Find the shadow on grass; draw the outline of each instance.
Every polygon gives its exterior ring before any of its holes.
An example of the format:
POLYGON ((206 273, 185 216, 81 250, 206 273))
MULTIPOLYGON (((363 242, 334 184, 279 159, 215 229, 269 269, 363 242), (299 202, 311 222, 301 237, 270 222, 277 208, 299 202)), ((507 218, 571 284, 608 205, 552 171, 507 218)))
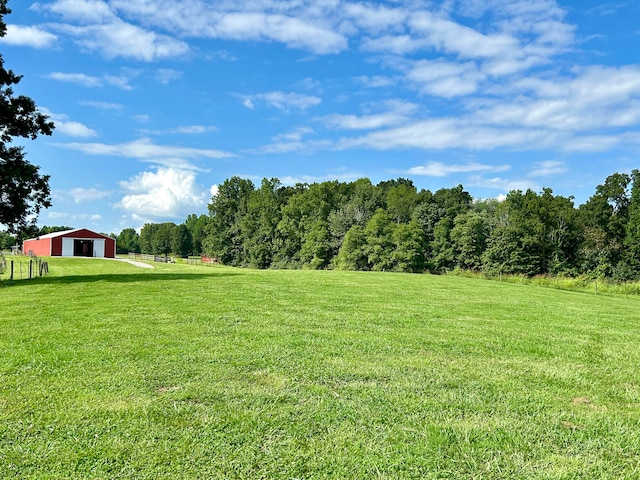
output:
POLYGON ((75 275, 61 276, 47 276, 35 278, 31 280, 17 280, 11 281, 5 280, 3 286, 8 286, 12 288, 21 287, 25 287, 31 285, 62 285, 99 282, 118 283, 152 282, 161 281, 196 281, 204 279, 209 279, 213 280, 217 278, 239 275, 239 273, 228 272, 203 274, 197 273, 146 273, 116 274, 75 275))

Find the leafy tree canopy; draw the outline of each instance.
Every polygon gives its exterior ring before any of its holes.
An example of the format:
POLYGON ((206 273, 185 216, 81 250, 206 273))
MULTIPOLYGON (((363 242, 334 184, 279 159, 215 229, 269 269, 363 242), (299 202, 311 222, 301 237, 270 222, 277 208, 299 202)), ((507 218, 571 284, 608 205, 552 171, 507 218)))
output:
MULTIPOLYGON (((34 222, 41 209, 51 206, 49 176, 39 174, 39 167, 33 165, 26 159, 23 147, 13 145, 14 137, 20 137, 34 140, 39 134, 51 135, 54 126, 47 117, 39 112, 34 101, 29 97, 14 94, 13 86, 18 84, 22 77, 5 68, 3 58, 0 54, 0 224, 6 225, 8 231, 12 233, 34 222)), ((10 13, 6 0, 0 0, 0 37, 7 33, 3 17, 10 13)))

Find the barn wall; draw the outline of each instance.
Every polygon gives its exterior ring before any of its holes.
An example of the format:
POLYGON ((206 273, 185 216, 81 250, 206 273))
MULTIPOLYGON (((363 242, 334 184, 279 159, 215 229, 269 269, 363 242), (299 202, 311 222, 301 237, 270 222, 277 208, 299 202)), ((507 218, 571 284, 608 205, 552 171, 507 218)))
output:
POLYGON ((78 239, 102 239, 106 238, 105 236, 95 232, 85 229, 80 229, 68 235, 70 237, 78 239))
POLYGON ((23 243, 23 254, 28 254, 30 250, 37 256, 51 256, 51 240, 49 237, 44 239, 37 239, 25 240, 23 243))
POLYGON ((51 256, 58 256, 63 255, 63 248, 64 244, 63 239, 62 237, 54 237, 52 238, 51 239, 51 256))
POLYGON ((110 238, 105 240, 105 247, 104 256, 107 258, 115 258, 116 248, 116 241, 110 238))

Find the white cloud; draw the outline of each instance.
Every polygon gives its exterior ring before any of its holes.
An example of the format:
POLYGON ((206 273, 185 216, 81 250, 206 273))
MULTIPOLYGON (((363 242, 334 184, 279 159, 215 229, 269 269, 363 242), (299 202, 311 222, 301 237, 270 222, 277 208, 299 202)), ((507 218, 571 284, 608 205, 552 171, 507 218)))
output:
POLYGON ((59 15, 68 22, 74 22, 80 25, 65 23, 51 24, 52 28, 75 39, 77 44, 90 51, 99 52, 107 58, 123 57, 146 61, 152 61, 164 58, 171 58, 184 55, 189 51, 188 44, 183 41, 158 33, 124 21, 117 16, 113 8, 102 0, 57 0, 50 4, 40 7, 59 15))
POLYGON ((125 181, 120 181, 120 186, 126 193, 118 204, 118 206, 131 214, 141 218, 183 218, 190 213, 203 210, 208 200, 206 190, 196 182, 196 176, 194 172, 179 169, 162 167, 153 172, 143 172, 125 181))
POLYGON ((260 101, 265 103, 269 106, 280 110, 287 111, 291 109, 301 110, 305 110, 311 107, 319 105, 322 102, 320 98, 313 96, 295 93, 290 93, 279 91, 274 91, 265 93, 241 96, 242 102, 245 107, 252 109, 255 107, 255 102, 260 101))
POLYGON ((567 165, 562 162, 558 161, 545 161, 534 164, 534 168, 529 174, 530 177, 547 177, 564 174, 568 171, 567 165))
POLYGON ((131 90, 134 88, 129 85, 130 78, 125 75, 105 75, 104 79, 107 84, 117 87, 123 90, 131 90))
MULTIPOLYGON (((339 139, 335 148, 368 148, 386 150, 397 148, 416 148, 428 150, 439 150, 449 148, 463 148, 475 150, 488 150, 501 148, 542 150, 548 148, 570 151, 601 151, 622 146, 637 147, 639 138, 633 134, 640 121, 640 67, 633 65, 618 67, 593 66, 574 70, 571 75, 547 74, 546 78, 538 77, 519 78, 508 84, 495 83, 487 76, 482 81, 484 95, 471 91, 478 87, 481 74, 476 77, 471 65, 468 69, 470 81, 465 84, 465 71, 460 64, 425 60, 414 63, 419 67, 409 71, 409 79, 423 82, 422 88, 435 95, 452 99, 451 107, 461 109, 462 115, 447 117, 431 116, 425 120, 413 120, 400 125, 379 125, 377 129, 363 136, 339 139), (462 95, 470 92, 455 104, 455 94, 462 95), (435 68, 442 64, 444 69, 435 68)), ((344 117, 344 121, 350 120, 354 123, 359 117, 344 117)))
POLYGON ((180 126, 161 130, 149 130, 145 129, 139 131, 144 134, 163 135, 179 134, 186 135, 204 134, 210 132, 218 131, 219 130, 216 126, 194 125, 188 125, 184 126, 180 126))
POLYGON ((307 184, 320 183, 330 181, 351 182, 363 177, 366 176, 360 173, 345 171, 337 174, 315 175, 287 176, 279 177, 279 179, 283 185, 292 186, 298 184, 307 184))
POLYGON ((376 131, 359 137, 345 137, 336 142, 336 149, 361 148, 370 148, 380 150, 387 150, 399 148, 415 148, 429 150, 440 150, 450 148, 462 148, 474 150, 492 150, 498 148, 529 148, 540 149, 561 144, 567 138, 559 136, 554 132, 541 129, 525 129, 490 127, 473 121, 467 118, 459 118, 449 117, 416 121, 399 127, 376 131))
POLYGON ((353 81, 358 84, 368 88, 378 88, 389 87, 395 84, 396 82, 395 78, 384 76, 379 75, 369 76, 363 75, 359 76, 353 77, 353 81))
POLYGON ((397 55, 405 55, 410 54, 425 47, 426 42, 422 39, 416 39, 407 34, 402 34, 400 35, 385 35, 374 38, 366 38, 362 40, 361 47, 364 51, 380 52, 396 54, 397 55))
POLYGON ((282 141, 297 142, 301 141, 303 136, 314 133, 314 130, 309 127, 304 126, 293 129, 292 131, 277 135, 272 139, 275 141, 282 141))
POLYGON ((84 23, 90 23, 94 22, 99 23, 112 19, 114 15, 107 3, 101 0, 56 0, 48 4, 36 4, 37 9, 42 8, 62 16, 64 20, 73 21, 78 21, 84 23))
POLYGON ((121 104, 98 101, 79 101, 80 105, 93 107, 98 109, 107 110, 121 110, 124 106, 121 104))
POLYGON ((182 134, 201 134, 213 131, 217 131, 219 129, 215 126, 195 125, 184 126, 176 127, 175 132, 182 134))
POLYGON ((110 191, 101 190, 94 188, 73 188, 66 193, 73 199, 74 204, 86 203, 85 202, 98 200, 109 197, 113 193, 110 191))
POLYGON ((77 121, 70 121, 68 116, 64 114, 51 113, 49 110, 43 107, 41 111, 53 121, 55 125, 55 132, 65 135, 74 137, 85 138, 97 136, 97 132, 96 131, 77 121))
POLYGON ((12 45, 23 46, 27 46, 35 48, 45 48, 50 47, 57 41, 57 36, 38 27, 30 26, 15 25, 9 24, 7 26, 7 30, 5 36, 0 38, 0 42, 12 45))
POLYGON ((331 147, 331 142, 327 140, 320 140, 304 141, 303 136, 315 132, 311 129, 306 127, 301 128, 275 136, 272 143, 268 144, 256 149, 248 149, 245 153, 254 154, 266 154, 298 152, 307 154, 320 149, 326 149, 331 147))
POLYGON ((71 121, 54 120, 55 125, 56 127, 55 131, 63 134, 69 136, 85 138, 97 136, 97 132, 94 130, 79 122, 71 121))
POLYGON ((101 79, 97 77, 91 76, 81 73, 71 73, 53 72, 49 74, 46 77, 58 81, 72 83, 80 85, 87 87, 99 87, 103 85, 103 83, 101 79))
POLYGON ((155 73, 155 78, 159 83, 163 84, 167 84, 171 82, 181 78, 183 76, 183 72, 177 70, 171 69, 161 68, 163 69, 158 69, 155 73))
MULTIPOLYGON (((306 15, 300 11, 299 5, 267 2, 263 3, 213 2, 191 1, 188 6, 171 0, 160 2, 143 2, 127 0, 111 0, 108 5, 104 1, 88 0, 58 0, 45 8, 69 22, 80 23, 89 28, 73 33, 90 42, 89 31, 95 33, 100 37, 110 41, 111 46, 123 45, 123 32, 110 33, 97 27, 108 25, 118 30, 122 28, 122 18, 136 20, 152 28, 160 28, 182 38, 218 38, 243 41, 251 40, 280 42, 291 48, 300 48, 320 54, 336 53, 347 48, 347 39, 324 21, 317 19, 318 15, 310 12, 318 7, 312 6, 304 8, 312 15, 306 15)), ((134 47, 136 58, 145 59, 184 54, 186 44, 167 36, 148 37, 151 31, 139 31, 134 34, 143 44, 136 48, 133 43, 125 42, 134 47)), ((130 54, 134 52, 119 52, 110 46, 105 46, 104 51, 107 55, 130 54)), ((89 42, 90 48, 101 48, 97 43, 89 42)))
POLYGON ((189 50, 188 44, 182 41, 174 39, 168 36, 145 30, 137 26, 119 20, 115 20, 109 23, 84 26, 58 25, 58 30, 75 38, 78 44, 90 51, 97 51, 109 59, 121 57, 145 61, 152 61, 164 58, 171 58, 185 55, 189 50))
POLYGON ((103 77, 98 77, 89 75, 82 73, 74 73, 52 72, 45 77, 58 81, 77 84, 86 87, 101 87, 105 85, 110 85, 115 86, 123 90, 131 90, 132 88, 129 84, 129 77, 122 75, 118 76, 110 75, 106 75, 103 77))
POLYGON ((444 177, 456 173, 483 172, 501 172, 511 170, 511 165, 492 165, 482 164, 475 162, 471 162, 464 164, 447 164, 439 162, 429 162, 428 164, 421 166, 417 166, 409 169, 406 173, 413 175, 420 175, 436 177, 444 177))
POLYGON ((53 220, 61 220, 74 222, 77 221, 100 221, 103 217, 99 214, 81 214, 61 212, 48 212, 47 217, 53 220))
POLYGON ((198 167, 190 161, 186 159, 177 157, 169 157, 161 158, 155 157, 150 159, 140 159, 141 162, 149 163, 157 166, 161 166, 173 169, 177 169, 186 171, 201 172, 208 172, 209 170, 205 168, 198 167))
POLYGON ((305 142, 299 141, 283 141, 277 142, 277 141, 270 144, 261 147, 257 149, 253 149, 248 151, 248 153, 259 154, 282 154, 286 153, 297 152, 310 149, 310 145, 305 142))
POLYGON ((210 158, 217 159, 228 158, 234 155, 230 153, 213 149, 201 149, 188 147, 160 145, 154 144, 150 138, 141 138, 130 142, 118 144, 90 143, 73 143, 55 144, 58 146, 92 155, 115 156, 153 161, 170 158, 184 158, 188 159, 201 158, 210 158))
POLYGON ((430 12, 424 11, 412 16, 409 23, 413 32, 423 38, 426 45, 446 53, 456 54, 460 58, 472 59, 483 58, 491 58, 509 56, 520 49, 520 42, 515 38, 509 35, 500 33, 484 34, 476 30, 430 12))
POLYGON ((407 74, 407 78, 416 84, 421 92, 440 97, 451 98, 456 96, 472 94, 478 90, 478 85, 486 76, 479 71, 477 65, 473 62, 458 63, 444 60, 419 60, 413 64, 407 74))
POLYGON ((357 26, 373 33, 383 31, 389 28, 395 28, 404 22, 408 14, 406 10, 399 8, 388 8, 384 6, 378 5, 359 3, 347 3, 344 7, 344 12, 349 19, 357 26))
POLYGON ((535 191, 539 191, 540 187, 536 182, 530 179, 507 179, 499 177, 486 178, 480 175, 472 175, 465 183, 465 187, 471 187, 484 188, 508 192, 514 190, 520 190, 525 191, 528 189, 535 191))
POLYGON ((519 95, 511 101, 506 101, 477 111, 476 118, 483 123, 498 125, 517 125, 523 127, 540 127, 563 131, 576 132, 607 128, 631 127, 640 123, 640 66, 612 67, 594 66, 582 70, 578 70, 573 78, 555 78, 549 79, 527 78, 514 83, 512 87, 519 95))
POLYGON ((407 117, 403 115, 393 112, 388 112, 379 114, 359 116, 353 115, 340 115, 336 114, 325 117, 323 120, 326 125, 333 128, 348 130, 371 130, 389 126, 395 126, 406 121, 407 117))
POLYGON ((349 130, 374 130, 382 127, 397 126, 407 122, 418 109, 418 105, 414 103, 396 99, 391 99, 379 102, 370 102, 362 105, 362 109, 368 113, 364 115, 340 114, 334 114, 321 118, 324 124, 331 128, 349 130))
POLYGON ((271 40, 281 42, 291 47, 306 49, 319 54, 337 53, 347 48, 347 40, 341 35, 321 26, 312 24, 301 19, 275 14, 267 14, 260 12, 230 12, 218 18, 217 23, 211 27, 219 37, 238 40, 271 40))

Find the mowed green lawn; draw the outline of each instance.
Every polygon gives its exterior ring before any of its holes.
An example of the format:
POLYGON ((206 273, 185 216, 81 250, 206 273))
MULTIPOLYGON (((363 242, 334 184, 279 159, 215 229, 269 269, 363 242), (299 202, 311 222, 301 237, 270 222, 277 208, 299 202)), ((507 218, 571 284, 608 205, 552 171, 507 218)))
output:
POLYGON ((128 478, 135 479, 186 478, 360 479, 377 478, 464 479, 569 479, 640 478, 640 298, 610 297, 464 278, 382 273, 241 270, 219 267, 156 264, 153 271, 114 261, 87 259, 51 259, 49 276, 0 288, 0 478, 128 478))

